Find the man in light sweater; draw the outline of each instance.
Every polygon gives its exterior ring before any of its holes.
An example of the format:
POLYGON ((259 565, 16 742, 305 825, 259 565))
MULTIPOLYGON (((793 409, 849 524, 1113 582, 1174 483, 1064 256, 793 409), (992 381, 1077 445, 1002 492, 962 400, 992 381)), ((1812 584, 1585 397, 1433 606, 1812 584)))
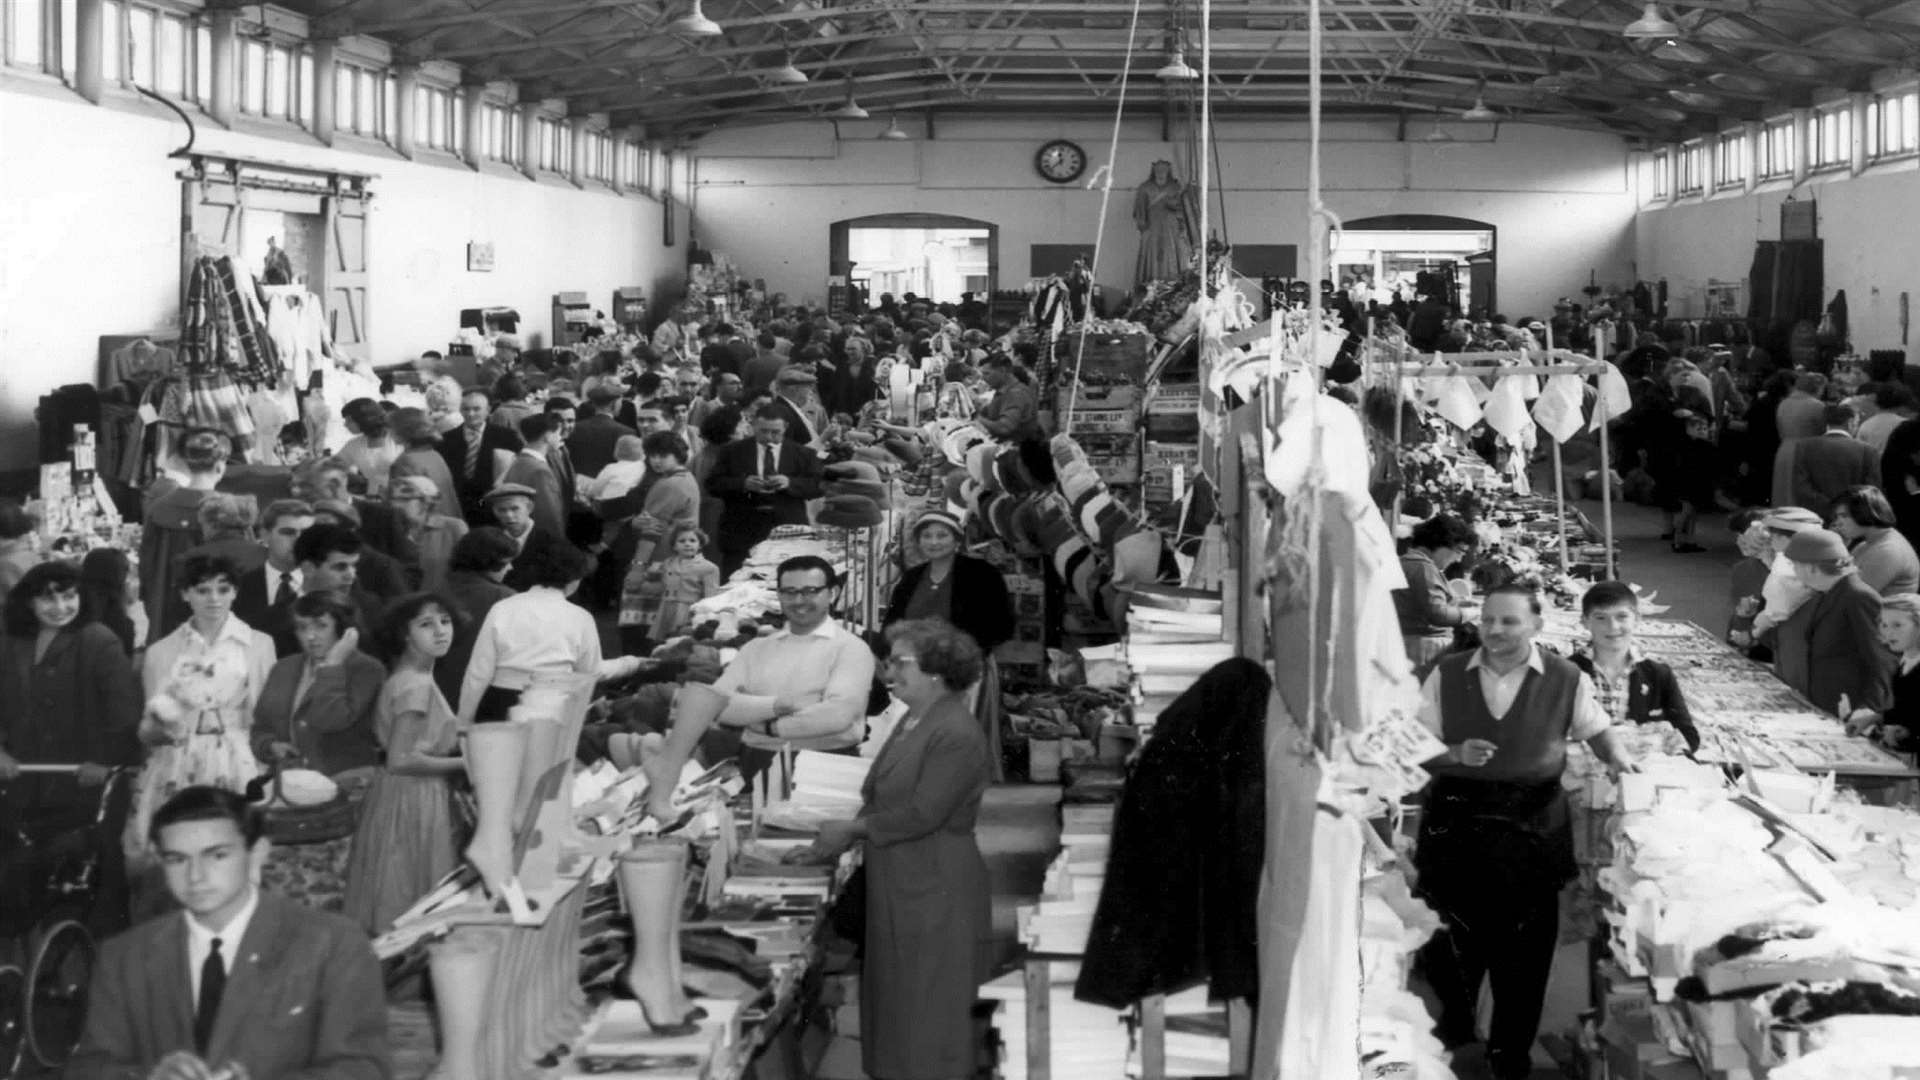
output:
POLYGON ((673 820, 672 786, 705 733, 714 725, 740 730, 743 745, 738 757, 744 774, 751 777, 767 769, 782 748, 855 754, 864 736, 864 722, 875 669, 874 655, 865 642, 829 616, 836 583, 831 566, 818 556, 807 555, 786 559, 776 570, 776 584, 786 628, 746 644, 713 686, 729 699, 714 720, 675 705, 673 722, 662 751, 647 762, 650 811, 662 822, 673 820))

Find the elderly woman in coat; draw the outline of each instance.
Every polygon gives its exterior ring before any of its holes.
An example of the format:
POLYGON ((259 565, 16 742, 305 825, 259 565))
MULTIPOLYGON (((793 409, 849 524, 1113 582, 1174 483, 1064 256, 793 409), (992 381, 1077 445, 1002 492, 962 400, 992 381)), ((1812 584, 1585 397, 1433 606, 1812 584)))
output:
POLYGON ((799 859, 835 857, 855 843, 865 844, 867 920, 865 929, 862 1010, 864 1071, 876 1080, 958 1080, 976 1071, 971 1006, 991 960, 990 885, 973 830, 988 782, 987 740, 966 705, 967 689, 981 674, 981 652, 969 635, 940 620, 909 620, 887 628, 886 683, 908 709, 874 763, 864 789, 865 803, 855 820, 823 823, 817 840, 799 859))

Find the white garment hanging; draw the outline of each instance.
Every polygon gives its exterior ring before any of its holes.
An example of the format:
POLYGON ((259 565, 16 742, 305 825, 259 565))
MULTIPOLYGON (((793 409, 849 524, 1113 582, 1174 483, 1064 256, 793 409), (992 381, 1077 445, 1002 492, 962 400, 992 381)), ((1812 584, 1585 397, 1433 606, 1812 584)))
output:
POLYGON ((1359 1080, 1361 984, 1360 952, 1362 823, 1356 817, 1322 810, 1316 813, 1308 900, 1299 949, 1295 956, 1276 1061, 1256 1063, 1256 1075, 1264 1080, 1305 1077, 1321 1080, 1359 1080))

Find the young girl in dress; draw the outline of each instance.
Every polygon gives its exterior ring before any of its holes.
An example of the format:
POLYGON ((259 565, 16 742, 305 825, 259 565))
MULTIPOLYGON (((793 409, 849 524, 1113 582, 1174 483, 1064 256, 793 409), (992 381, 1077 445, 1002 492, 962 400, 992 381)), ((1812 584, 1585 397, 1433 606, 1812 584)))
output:
POLYGON ((690 618, 690 609, 695 602, 720 592, 719 568, 700 554, 708 541, 706 534, 696 526, 683 524, 672 531, 668 541, 671 554, 657 567, 663 578, 663 599, 652 628, 651 639, 657 645, 686 630, 690 618))
POLYGON ((388 608, 379 634, 383 654, 396 657, 375 711, 375 730, 385 750, 385 763, 363 803, 348 865, 344 912, 374 936, 383 932, 457 865, 463 840, 457 833, 452 780, 464 767, 458 752, 456 716, 433 680, 434 663, 449 652, 456 631, 452 605, 435 594, 421 593, 401 598, 388 608))

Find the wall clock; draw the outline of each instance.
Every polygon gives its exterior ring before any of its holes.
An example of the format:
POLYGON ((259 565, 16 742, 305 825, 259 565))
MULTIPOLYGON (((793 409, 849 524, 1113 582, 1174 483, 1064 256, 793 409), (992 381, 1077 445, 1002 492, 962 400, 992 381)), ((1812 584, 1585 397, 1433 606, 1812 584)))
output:
POLYGON ((1035 158, 1035 168, 1042 178, 1050 182, 1060 184, 1069 183, 1078 179, 1086 169, 1087 157, 1083 149, 1071 140, 1058 139, 1046 143, 1039 148, 1035 158))

